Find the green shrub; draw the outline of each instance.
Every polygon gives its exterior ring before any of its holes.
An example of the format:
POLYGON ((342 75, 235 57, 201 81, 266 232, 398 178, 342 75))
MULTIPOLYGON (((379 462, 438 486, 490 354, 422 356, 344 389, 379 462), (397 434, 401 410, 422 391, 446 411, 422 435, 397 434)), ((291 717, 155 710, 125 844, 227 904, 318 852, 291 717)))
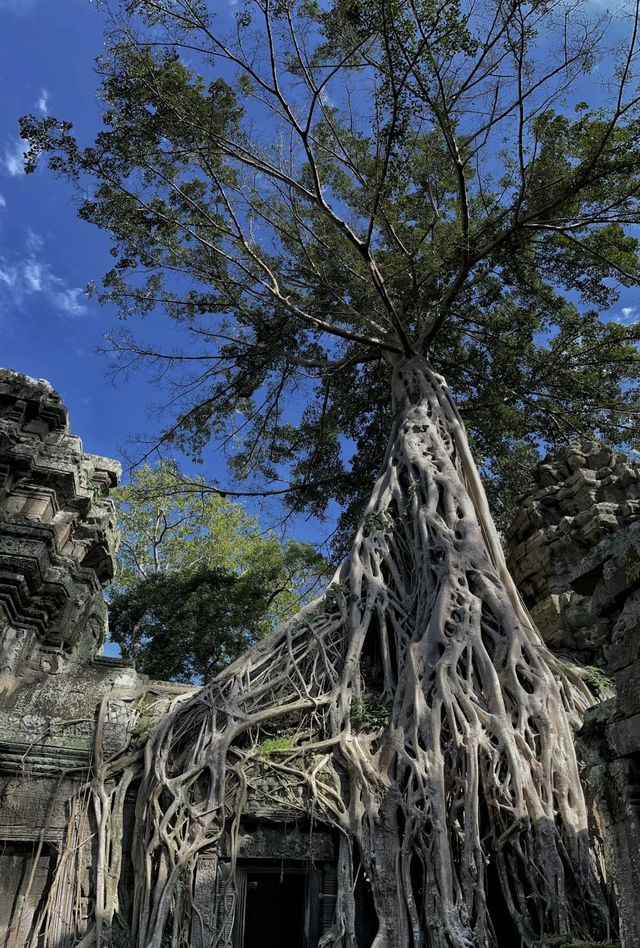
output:
POLYGON ((267 738, 258 746, 258 751, 261 757, 269 760, 274 752, 293 750, 293 745, 292 741, 289 737, 267 738))

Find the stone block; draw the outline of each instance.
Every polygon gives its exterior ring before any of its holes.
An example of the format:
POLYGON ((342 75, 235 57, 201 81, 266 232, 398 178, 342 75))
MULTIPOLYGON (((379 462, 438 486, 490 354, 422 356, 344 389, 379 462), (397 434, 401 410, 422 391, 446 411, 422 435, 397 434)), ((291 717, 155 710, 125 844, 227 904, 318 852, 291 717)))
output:
POLYGON ((623 608, 612 629, 611 640, 605 652, 608 667, 611 673, 615 673, 636 662, 640 670, 640 592, 635 591, 625 603, 623 608))
POLYGON ((627 636, 618 638, 617 640, 610 643, 605 649, 605 655, 608 668, 612 674, 614 674, 631 665, 640 662, 640 627, 627 636))
POLYGON ((600 469, 609 467, 612 463, 613 459, 613 454, 610 448, 605 445, 597 445, 594 450, 587 455, 587 459, 588 467, 593 471, 598 472, 600 469))
POLYGON ((584 454, 575 448, 569 448, 566 452, 564 460, 567 466, 571 472, 574 472, 585 467, 587 462, 584 454))
POLYGON ((556 485, 560 481, 561 477, 560 472, 552 465, 543 463, 538 468, 536 474, 537 482, 543 487, 547 487, 556 485))
POLYGON ((596 508, 597 512, 587 522, 581 529, 579 533, 579 538, 585 545, 590 546, 597 544, 604 538, 617 530, 619 525, 616 517, 612 512, 596 508))
POLYGON ((627 666, 615 674, 614 679, 615 681, 618 713, 622 713, 626 717, 640 714, 640 665, 635 663, 627 666))
POLYGON ((638 909, 638 895, 640 891, 640 833, 626 818, 608 829, 607 849, 614 853, 613 864, 614 884, 620 923, 621 948, 638 948, 640 944, 640 913, 638 909))
MULTIPOLYGON (((545 641, 557 636, 560 631, 561 626, 560 619, 561 614, 560 595, 553 593, 543 600, 537 603, 530 609, 531 615, 537 627, 545 641)), ((569 641, 573 641, 569 633, 569 641)))
POLYGON ((607 729, 607 735, 611 745, 617 755, 624 757, 636 754, 640 754, 640 712, 623 720, 612 723, 607 729))
POLYGON ((593 624, 593 618, 591 610, 591 599, 587 597, 575 593, 571 595, 564 594, 560 600, 560 602, 564 608, 564 617, 568 627, 573 630, 583 629, 593 624))

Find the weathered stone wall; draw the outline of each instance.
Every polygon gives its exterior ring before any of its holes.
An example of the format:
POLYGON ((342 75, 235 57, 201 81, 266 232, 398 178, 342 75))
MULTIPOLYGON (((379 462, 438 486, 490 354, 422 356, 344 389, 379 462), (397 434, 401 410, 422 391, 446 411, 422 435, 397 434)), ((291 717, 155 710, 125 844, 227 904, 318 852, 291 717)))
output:
POLYGON ((583 665, 598 666, 604 683, 609 679, 616 695, 598 704, 588 714, 578 741, 585 766, 583 776, 587 796, 596 806, 597 818, 601 823, 605 858, 608 864, 620 919, 621 939, 625 948, 640 947, 640 466, 596 443, 560 449, 536 469, 534 490, 523 501, 508 533, 510 569, 533 617, 551 649, 583 665))
POLYGON ((585 780, 594 794, 604 821, 604 837, 611 868, 624 946, 640 946, 640 584, 640 521, 604 540, 583 561, 574 572, 572 587, 590 599, 594 620, 606 623, 610 633, 604 647, 604 666, 614 685, 616 695, 588 712, 581 738, 581 743, 586 764, 585 780))
POLYGON ((107 493, 117 482, 119 467, 115 461, 84 453, 80 439, 70 433, 68 413, 50 384, 0 369, 0 878, 0 944, 5 948, 23 948, 32 933, 37 905, 47 886, 69 818, 68 802, 88 772, 93 750, 96 710, 105 695, 111 695, 103 740, 108 751, 122 747, 132 723, 125 697, 139 685, 135 672, 121 662, 97 657, 107 632, 103 587, 113 575, 116 534, 115 512, 107 493))
POLYGON ((546 459, 536 470, 533 490, 523 499, 506 537, 509 568, 537 626, 550 648, 587 665, 606 666, 605 649, 613 633, 609 614, 592 614, 589 593, 572 585, 573 575, 586 555, 603 540, 640 518, 640 466, 599 443, 590 442, 582 445, 564 448, 546 459))

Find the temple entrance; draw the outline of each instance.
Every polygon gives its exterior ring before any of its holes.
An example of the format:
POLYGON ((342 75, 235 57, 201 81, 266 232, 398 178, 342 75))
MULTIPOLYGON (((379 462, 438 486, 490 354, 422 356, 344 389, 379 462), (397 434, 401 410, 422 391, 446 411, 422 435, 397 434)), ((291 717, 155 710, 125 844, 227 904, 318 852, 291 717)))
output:
POLYGON ((237 875, 238 891, 238 901, 234 930, 234 948, 315 948, 319 937, 318 898, 318 872, 304 865, 281 861, 277 863, 262 861, 239 866, 237 875))
POLYGON ((247 872, 244 912, 244 931, 243 948, 308 948, 309 944, 305 923, 307 896, 307 874, 299 871, 277 872, 267 870, 247 872))
POLYGON ((219 848, 199 853, 194 889, 194 908, 190 948, 293 948, 317 948, 318 943, 331 926, 335 916, 337 892, 336 842, 333 832, 320 825, 299 822, 280 823, 245 816, 237 837, 238 858, 234 868, 230 856, 230 846, 225 838, 219 848))

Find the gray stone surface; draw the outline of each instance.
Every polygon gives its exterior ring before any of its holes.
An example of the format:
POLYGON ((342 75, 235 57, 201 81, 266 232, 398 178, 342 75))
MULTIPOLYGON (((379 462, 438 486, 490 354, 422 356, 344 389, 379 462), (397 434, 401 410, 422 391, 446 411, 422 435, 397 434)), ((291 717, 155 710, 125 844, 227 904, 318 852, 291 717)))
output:
POLYGON ((559 451, 537 468, 535 489, 523 502, 508 533, 510 568, 532 614, 549 646, 581 664, 596 665, 611 681, 615 695, 589 710, 580 739, 585 790, 593 808, 594 827, 599 826, 620 920, 620 933, 624 948, 640 947, 640 470, 637 465, 599 445, 592 443, 559 451))
POLYGON ((610 859, 623 943, 626 947, 640 944, 640 813, 640 525, 635 523, 600 542, 575 570, 573 584, 590 591, 593 617, 606 617, 610 633, 604 648, 604 666, 615 686, 615 697, 588 713, 582 740, 587 764, 585 778, 593 788, 605 826, 605 843, 610 859))
MULTIPOLYGON (((507 533, 508 564, 515 581, 544 639, 552 649, 587 665, 607 666, 605 651, 612 634, 611 617, 606 609, 592 610, 591 598, 594 591, 593 564, 598 561, 600 544, 640 518, 640 466, 595 441, 580 445, 563 448, 547 458, 536 470, 534 488, 523 500, 507 533)), ((637 564, 640 572, 640 523, 635 534, 639 540, 637 564)), ((609 580, 611 592, 619 580, 612 574, 609 580)))

